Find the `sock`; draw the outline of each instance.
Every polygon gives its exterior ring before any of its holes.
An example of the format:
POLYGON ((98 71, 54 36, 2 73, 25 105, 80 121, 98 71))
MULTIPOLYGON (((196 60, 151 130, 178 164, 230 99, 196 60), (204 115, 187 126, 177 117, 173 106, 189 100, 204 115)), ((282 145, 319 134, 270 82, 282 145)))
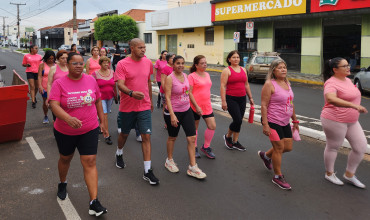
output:
POLYGON ((166 158, 166 163, 169 163, 170 161, 170 159, 166 158))
POLYGON ((204 136, 204 148, 208 148, 209 147, 215 132, 215 130, 211 130, 207 128, 205 131, 204 136))
POLYGON ((265 152, 264 157, 265 159, 270 160, 272 158, 269 158, 266 154, 265 152))
POLYGON ((195 144, 195 147, 197 147, 197 140, 198 134, 198 130, 196 130, 195 144))
POLYGON ((120 149, 117 147, 116 155, 122 155, 123 153, 123 149, 124 148, 120 149))
POLYGON ((67 183, 67 179, 65 182, 59 182, 62 183, 67 183))
POLYGON ((94 200, 97 200, 95 199, 94 199, 90 201, 90 206, 92 204, 94 200))
POLYGON ((278 179, 279 177, 279 175, 274 175, 274 178, 278 179))
POLYGON ((151 161, 144 161, 144 169, 145 173, 148 173, 148 171, 151 167, 151 161))

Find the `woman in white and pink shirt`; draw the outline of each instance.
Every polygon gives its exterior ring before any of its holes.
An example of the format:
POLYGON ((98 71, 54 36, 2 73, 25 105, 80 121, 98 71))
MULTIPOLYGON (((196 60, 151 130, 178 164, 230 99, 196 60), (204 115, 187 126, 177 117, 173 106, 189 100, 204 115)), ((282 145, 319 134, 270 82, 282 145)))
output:
POLYGON ((321 113, 321 123, 326 136, 326 147, 324 153, 324 159, 326 170, 325 179, 337 185, 343 185, 343 182, 335 176, 334 167, 338 149, 342 144, 345 137, 351 145, 351 151, 348 156, 347 166, 343 178, 352 184, 360 188, 365 188, 365 185, 359 181, 355 175, 357 169, 364 156, 367 146, 367 141, 362 128, 358 121, 360 113, 368 113, 367 109, 360 105, 361 101, 361 93, 347 76, 350 76, 350 66, 344 58, 337 57, 327 61, 325 64, 323 74, 324 82, 324 91, 325 105, 321 113))
POLYGON ((165 166, 169 171, 175 173, 179 172, 179 169, 173 159, 173 155, 174 145, 180 129, 180 124, 185 132, 187 141, 187 147, 190 163, 188 167, 187 174, 196 178, 201 179, 206 178, 206 174, 199 169, 195 158, 195 134, 196 136, 195 123, 193 113, 190 107, 189 88, 190 90, 189 82, 187 76, 183 71, 185 62, 183 56, 175 56, 173 59, 173 64, 174 71, 165 79, 165 93, 167 105, 163 115, 166 123, 169 136, 167 142, 167 155, 165 166))

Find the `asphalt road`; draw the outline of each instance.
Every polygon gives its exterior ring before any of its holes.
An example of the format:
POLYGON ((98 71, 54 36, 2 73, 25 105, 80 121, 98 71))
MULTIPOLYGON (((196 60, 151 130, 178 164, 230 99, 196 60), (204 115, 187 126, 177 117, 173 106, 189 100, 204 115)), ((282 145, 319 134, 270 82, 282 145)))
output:
MULTIPOLYGON (((267 150, 270 145, 268 138, 263 135, 260 124, 250 124, 244 121, 239 141, 248 147, 246 152, 227 150, 224 145, 222 137, 231 121, 227 114, 220 112, 215 112, 217 127, 212 144, 216 157, 215 161, 203 157, 197 161, 199 166, 207 175, 206 181, 199 181, 186 175, 188 160, 185 137, 182 131, 175 145, 174 158, 180 169, 180 173, 172 174, 165 169, 167 131, 163 129, 163 118, 160 110, 156 109, 153 113, 152 162, 155 174, 161 181, 160 185, 153 187, 142 179, 143 166, 141 149, 132 132, 124 149, 124 159, 127 164, 125 169, 115 168, 115 155, 117 139, 116 122, 118 106, 114 104, 112 112, 109 116, 109 129, 115 143, 111 146, 106 145, 101 136, 99 145, 97 165, 99 173, 99 199, 109 212, 100 219, 309 219, 369 219, 370 194, 368 190, 359 189, 347 184, 343 186, 335 186, 324 179, 323 151, 325 143, 304 137, 302 141, 294 143, 294 150, 283 157, 283 172, 293 189, 285 192, 270 182, 273 174, 265 169, 257 154, 258 150, 267 150)), ((52 124, 42 125, 41 97, 37 96, 39 101, 36 109, 32 109, 29 101, 27 109, 27 120, 23 137, 33 137, 46 158, 37 160, 26 140, 0 144, 0 219, 66 219, 56 197, 58 178, 57 168, 58 152, 52 130, 52 124)), ((68 186, 69 198, 81 219, 95 219, 88 215, 88 193, 84 182, 81 165, 76 154, 72 162, 68 177, 68 186)), ((21 58, 20 54, 0 52, 0 63, 8 64, 8 70, 14 68, 25 78, 24 68, 19 65, 21 58)), ((370 188, 369 162, 364 159, 356 175, 370 188)), ((341 178, 346 166, 347 150, 343 150, 338 156, 336 166, 337 176, 341 178)), ((202 134, 205 128, 203 121, 198 132, 202 134)), ((201 145, 203 138, 201 134, 197 141, 201 145)))

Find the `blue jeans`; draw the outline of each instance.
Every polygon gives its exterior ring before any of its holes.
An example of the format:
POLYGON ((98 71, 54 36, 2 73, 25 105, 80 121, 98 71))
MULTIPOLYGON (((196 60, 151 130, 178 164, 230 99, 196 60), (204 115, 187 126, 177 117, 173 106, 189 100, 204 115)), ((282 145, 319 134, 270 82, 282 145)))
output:
POLYGON ((356 59, 350 59, 349 62, 350 66, 351 64, 350 71, 353 72, 355 68, 357 63, 356 59))

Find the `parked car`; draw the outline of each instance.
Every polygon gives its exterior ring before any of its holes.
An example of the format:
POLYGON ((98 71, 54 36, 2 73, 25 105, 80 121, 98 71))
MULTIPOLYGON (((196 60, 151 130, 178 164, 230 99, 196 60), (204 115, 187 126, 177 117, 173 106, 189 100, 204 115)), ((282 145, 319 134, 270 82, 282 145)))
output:
POLYGON ((80 46, 81 45, 77 45, 76 47, 77 51, 79 51, 81 55, 83 55, 84 56, 86 52, 86 49, 85 48, 80 46))
POLYGON ((118 43, 119 47, 121 51, 121 58, 125 58, 127 55, 131 53, 129 46, 129 44, 127 43, 118 43))
POLYGON ((70 45, 61 45, 58 49, 58 51, 63 50, 65 50, 70 51, 71 47, 70 45))
POLYGON ((367 69, 365 68, 361 68, 360 72, 357 73, 354 77, 354 83, 356 86, 360 91, 363 94, 365 91, 370 92, 370 65, 367 69))
POLYGON ((255 79, 265 79, 269 69, 272 61, 277 59, 281 59, 279 56, 280 54, 276 52, 254 52, 248 60, 248 61, 245 67, 247 71, 248 77, 248 81, 250 82, 255 79))

